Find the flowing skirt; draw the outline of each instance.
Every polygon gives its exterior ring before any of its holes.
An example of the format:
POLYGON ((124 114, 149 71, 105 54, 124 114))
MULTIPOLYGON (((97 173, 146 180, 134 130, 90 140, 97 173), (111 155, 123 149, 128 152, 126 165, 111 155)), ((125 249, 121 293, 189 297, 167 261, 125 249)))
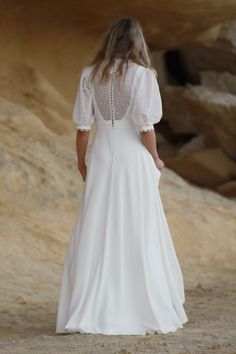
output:
POLYGON ((87 174, 76 219, 68 245, 62 274, 57 316, 56 333, 92 333, 114 335, 139 335, 174 332, 188 321, 183 305, 185 299, 183 277, 171 237, 158 189, 161 173, 156 167, 152 156, 142 143, 137 132, 131 125, 119 122, 113 127, 107 122, 97 125, 96 132, 88 154, 87 165, 87 174))

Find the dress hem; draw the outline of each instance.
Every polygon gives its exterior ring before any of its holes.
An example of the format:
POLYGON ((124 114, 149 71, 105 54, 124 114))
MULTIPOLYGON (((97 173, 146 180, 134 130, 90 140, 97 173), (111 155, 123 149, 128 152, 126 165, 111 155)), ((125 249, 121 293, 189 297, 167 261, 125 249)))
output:
POLYGON ((138 331, 131 330, 127 330, 127 332, 123 331, 124 332, 117 330, 119 331, 108 330, 108 331, 103 329, 99 330, 91 329, 93 330, 87 329, 82 329, 84 328, 78 326, 76 327, 67 327, 63 330, 61 331, 57 331, 54 333, 61 334, 59 333, 66 334, 80 333, 83 334, 92 334, 113 335, 142 335, 161 334, 165 334, 172 333, 180 329, 183 329, 183 324, 184 324, 189 321, 187 317, 186 319, 182 321, 179 325, 180 326, 172 327, 167 330, 154 329, 150 329, 150 328, 143 331, 137 330, 138 331))

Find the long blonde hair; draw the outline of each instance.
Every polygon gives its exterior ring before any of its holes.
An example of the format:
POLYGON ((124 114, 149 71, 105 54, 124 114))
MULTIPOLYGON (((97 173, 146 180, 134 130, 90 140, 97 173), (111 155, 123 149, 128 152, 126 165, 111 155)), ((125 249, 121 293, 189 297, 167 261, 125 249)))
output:
POLYGON ((151 66, 150 53, 148 46, 145 41, 140 23, 134 18, 121 18, 116 20, 106 32, 103 37, 103 42, 101 47, 92 61, 90 65, 94 66, 91 72, 90 79, 93 81, 98 70, 102 67, 102 72, 100 80, 101 83, 105 83, 109 78, 112 64, 116 58, 120 58, 118 69, 118 74, 120 77, 123 73, 125 63, 127 68, 128 61, 130 60, 138 64, 151 69, 154 71, 155 75, 157 75, 156 70, 151 66))

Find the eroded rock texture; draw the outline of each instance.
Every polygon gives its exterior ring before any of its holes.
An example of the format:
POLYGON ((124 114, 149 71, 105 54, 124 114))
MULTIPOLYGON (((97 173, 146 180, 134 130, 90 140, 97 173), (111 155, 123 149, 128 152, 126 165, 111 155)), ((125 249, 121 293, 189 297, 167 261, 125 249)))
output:
POLYGON ((171 84, 167 81, 162 86, 165 119, 171 132, 168 141, 171 148, 165 149, 165 145, 160 144, 168 166, 190 181, 202 186, 206 186, 230 197, 230 191, 232 191, 231 197, 234 198, 235 171, 236 147, 236 58, 236 28, 235 21, 222 26, 216 40, 202 44, 197 44, 181 48, 175 58, 183 77, 175 75, 176 71, 172 71, 171 84), (186 138, 179 144, 173 144, 181 136, 186 138), (222 177, 225 178, 219 178, 219 172, 222 177))

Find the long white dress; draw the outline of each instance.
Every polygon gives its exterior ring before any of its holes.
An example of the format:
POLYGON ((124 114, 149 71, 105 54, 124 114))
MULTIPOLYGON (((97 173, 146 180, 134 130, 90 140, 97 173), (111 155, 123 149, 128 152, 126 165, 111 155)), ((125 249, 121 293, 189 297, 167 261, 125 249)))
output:
POLYGON ((153 124, 159 122, 162 116, 162 106, 158 83, 154 72, 129 60, 127 72, 120 82, 116 76, 118 63, 120 59, 116 59, 112 67, 110 81, 102 86, 97 80, 92 84, 88 77, 92 67, 84 67, 82 72, 75 103, 73 117, 77 129, 89 130, 95 121, 96 127, 95 134, 87 156, 87 174, 76 219, 68 246, 62 275, 57 316, 56 333, 94 333, 112 335, 140 335, 173 332, 180 328, 188 321, 183 305, 185 299, 183 277, 174 248, 158 189, 161 173, 157 168, 151 155, 140 139, 140 131, 154 129, 153 124))

